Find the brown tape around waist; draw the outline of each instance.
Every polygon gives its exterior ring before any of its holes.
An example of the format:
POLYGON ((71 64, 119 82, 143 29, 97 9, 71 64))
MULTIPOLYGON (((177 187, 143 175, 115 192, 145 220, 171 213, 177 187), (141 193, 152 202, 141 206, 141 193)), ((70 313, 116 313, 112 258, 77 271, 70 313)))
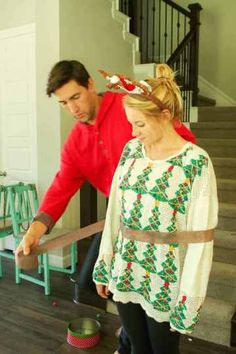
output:
POLYGON ((183 231, 175 232, 167 233, 169 232, 147 231, 142 231, 129 229, 122 225, 121 226, 122 236, 127 239, 132 240, 151 243, 159 244, 182 243, 199 243, 208 242, 212 240, 214 235, 214 229, 205 230, 199 231, 183 231))

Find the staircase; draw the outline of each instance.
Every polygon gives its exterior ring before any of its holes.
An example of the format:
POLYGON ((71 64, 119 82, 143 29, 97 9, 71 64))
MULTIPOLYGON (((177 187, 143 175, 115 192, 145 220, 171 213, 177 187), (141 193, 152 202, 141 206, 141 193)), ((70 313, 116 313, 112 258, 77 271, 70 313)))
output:
POLYGON ((202 311, 201 321, 194 332, 193 336, 201 339, 228 346, 235 342, 236 333, 232 326, 232 319, 236 309, 236 107, 199 107, 198 112, 198 123, 191 123, 191 130, 195 133, 199 145, 207 151, 212 159, 217 179, 218 191, 218 195, 220 204, 219 213, 219 221, 215 237, 214 254, 214 260, 208 290, 207 298, 202 311))

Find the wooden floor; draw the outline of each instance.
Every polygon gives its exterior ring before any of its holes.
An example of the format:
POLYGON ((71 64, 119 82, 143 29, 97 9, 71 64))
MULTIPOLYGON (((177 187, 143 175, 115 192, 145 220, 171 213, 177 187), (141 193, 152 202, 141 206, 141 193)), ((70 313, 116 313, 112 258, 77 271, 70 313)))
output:
MULTIPOLYGON (((24 281, 19 286, 14 283, 13 263, 8 260, 3 260, 4 272, 4 276, 0 281, 0 354, 95 354, 112 354, 116 348, 117 340, 114 334, 119 325, 119 318, 114 315, 108 314, 99 309, 85 305, 77 305, 73 303, 73 284, 69 281, 69 277, 64 274, 56 272, 52 272, 52 296, 45 296, 42 288, 29 282, 24 281), (101 319, 102 337, 101 341, 96 347, 84 350, 71 347, 66 342, 67 327, 70 321, 79 317, 88 317, 95 318, 97 313, 101 313, 101 319)), ((236 348, 228 348, 220 346, 194 339, 190 341, 188 337, 183 337, 181 344, 181 354, 236 354, 236 348)))

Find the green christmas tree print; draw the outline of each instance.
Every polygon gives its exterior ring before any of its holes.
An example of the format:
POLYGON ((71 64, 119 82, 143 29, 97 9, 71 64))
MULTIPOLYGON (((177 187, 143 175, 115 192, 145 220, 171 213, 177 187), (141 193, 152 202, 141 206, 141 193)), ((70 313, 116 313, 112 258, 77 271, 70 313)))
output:
POLYGON ((132 153, 131 151, 130 144, 127 144, 125 147, 119 162, 120 167, 121 166, 123 166, 128 159, 138 159, 143 157, 142 146, 140 142, 138 141, 134 151, 132 153))
POLYGON ((135 151, 131 154, 130 158, 138 159, 143 157, 142 145, 140 141, 137 141, 137 146, 136 144, 135 151))
POLYGON ((176 217, 177 211, 175 210, 174 209, 172 214, 171 221, 171 225, 167 227, 168 232, 172 232, 176 231, 176 217))
POLYGON ((168 160, 168 162, 175 166, 177 166, 182 167, 183 165, 183 156, 182 154, 172 159, 168 160))
POLYGON ((196 176, 201 176, 204 165, 206 168, 208 165, 208 158, 200 154, 199 159, 191 159, 191 164, 189 165, 184 166, 184 167, 185 176, 190 179, 190 184, 192 184, 196 176))
POLYGON ((124 274, 119 277, 119 283, 117 283, 116 288, 121 291, 124 292, 135 291, 135 289, 132 284, 132 282, 134 279, 134 277, 132 275, 133 271, 132 266, 132 262, 128 262, 126 269, 124 270, 124 274))
POLYGON ((145 299, 146 301, 151 302, 150 299, 151 286, 150 285, 151 281, 150 276, 150 274, 147 270, 146 273, 143 277, 145 279, 141 282, 140 283, 141 287, 137 289, 137 292, 141 294, 145 299))
POLYGON ((154 244, 150 244, 148 243, 146 247, 146 251, 143 253, 144 257, 145 258, 138 263, 147 271, 151 273, 156 273, 156 268, 155 261, 157 260, 155 255, 156 247, 154 244))
POLYGON ((131 189, 130 188, 129 179, 130 175, 130 171, 128 170, 126 174, 123 177, 121 182, 119 186, 120 189, 124 191, 125 190, 131 189))
POLYGON ((121 220, 125 219, 125 211, 126 213, 125 204, 126 200, 125 199, 125 191, 123 191, 125 190, 121 191, 121 220))
POLYGON ((186 319, 184 312, 185 312, 187 308, 186 307, 186 303, 185 305, 186 300, 186 296, 183 296, 182 300, 178 302, 180 303, 175 307, 173 314, 171 316, 171 322, 177 329, 184 330, 186 329, 184 324, 184 320, 186 319))
POLYGON ((118 253, 118 246, 119 238, 117 237, 114 244, 114 254, 118 253))
POLYGON ((169 178, 173 176, 172 169, 173 171, 174 166, 170 166, 167 171, 164 172, 162 177, 158 179, 156 179, 155 187, 150 190, 150 194, 152 195, 155 200, 164 201, 164 202, 168 200, 168 197, 166 193, 166 190, 169 186, 169 178))
POLYGON ((175 194, 176 196, 177 197, 170 200, 169 199, 169 204, 172 208, 180 213, 184 214, 186 212, 186 208, 185 206, 187 201, 188 201, 191 190, 188 181, 183 182, 185 183, 179 184, 179 187, 175 194))
POLYGON ((175 166, 177 166, 182 167, 183 165, 183 157, 185 157, 187 155, 188 151, 193 149, 191 145, 190 147, 189 147, 181 154, 168 160, 169 163, 175 166))
POLYGON ((153 305, 154 309, 155 309, 162 312, 167 312, 170 310, 170 306, 169 304, 171 300, 170 295, 169 297, 170 291, 169 286, 169 282, 165 282, 163 286, 160 288, 160 292, 159 292, 155 295, 156 299, 157 300, 153 301, 153 305))
POLYGON ((131 175, 134 165, 136 160, 133 160, 128 169, 125 175, 123 176, 121 181, 119 185, 119 189, 124 191, 129 189, 131 188, 129 183, 129 179, 131 175))
POLYGON ((158 231, 159 229, 160 223, 159 216, 160 218, 159 205, 160 203, 157 199, 154 203, 154 208, 152 210, 152 216, 148 219, 149 221, 149 225, 144 228, 144 231, 158 231))
POLYGON ((138 194, 136 199, 133 204, 133 208, 130 212, 130 217, 128 218, 123 217, 122 221, 124 225, 128 227, 129 228, 136 230, 140 230, 141 228, 141 224, 139 219, 142 217, 141 209, 143 208, 143 205, 141 201, 142 195, 140 194, 138 194))
POLYGON ((122 166, 124 165, 126 161, 129 157, 131 150, 129 146, 129 144, 127 145, 126 146, 123 152, 119 162, 119 165, 122 166))
POLYGON ((137 251, 137 247, 136 246, 135 241, 131 240, 126 243, 124 247, 125 248, 125 252, 122 255, 122 259, 128 262, 138 262, 138 260, 135 253, 137 251))
POLYGON ((161 264, 163 268, 158 274, 163 280, 172 283, 176 282, 177 280, 176 272, 177 268, 175 265, 174 260, 175 262, 175 257, 173 252, 175 247, 173 245, 170 245, 168 253, 166 255, 166 260, 161 264))
POLYGON ((104 260, 100 260, 97 266, 95 267, 93 276, 96 281, 104 284, 108 284, 109 280, 108 279, 108 274, 107 269, 106 271, 107 266, 104 260))
POLYGON ((131 186, 132 190, 139 194, 144 194, 148 192, 146 185, 146 182, 149 181, 149 175, 152 171, 152 164, 148 164, 148 165, 142 172, 142 174, 137 176, 137 182, 131 186))
POLYGON ((111 265, 110 266, 111 272, 111 276, 113 280, 113 281, 117 281, 117 276, 114 276, 114 272, 113 274, 114 270, 115 256, 114 254, 111 260, 111 265))
POLYGON ((200 315, 200 310, 202 308, 199 308, 199 310, 197 312, 196 316, 193 318, 192 323, 191 325, 186 328, 186 330, 191 331, 193 331, 196 325, 199 321, 200 315))

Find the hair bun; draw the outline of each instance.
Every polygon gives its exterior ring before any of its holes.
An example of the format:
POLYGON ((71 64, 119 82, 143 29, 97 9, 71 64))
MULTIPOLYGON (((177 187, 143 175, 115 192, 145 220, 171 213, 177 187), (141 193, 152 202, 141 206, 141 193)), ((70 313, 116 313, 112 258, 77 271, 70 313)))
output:
POLYGON ((156 79, 165 79, 171 81, 175 81, 175 74, 171 68, 166 64, 157 64, 156 67, 156 79))

